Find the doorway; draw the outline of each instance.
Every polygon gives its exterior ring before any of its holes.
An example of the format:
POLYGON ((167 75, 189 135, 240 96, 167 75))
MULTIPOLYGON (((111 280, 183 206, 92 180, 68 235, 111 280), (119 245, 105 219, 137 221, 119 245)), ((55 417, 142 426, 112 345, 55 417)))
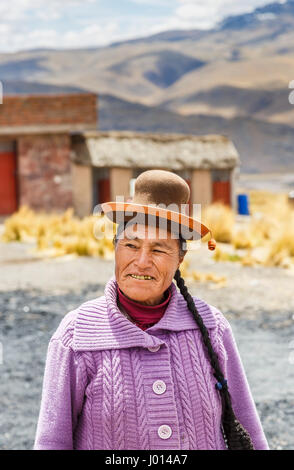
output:
POLYGON ((17 180, 17 164, 16 147, 15 142, 7 141, 0 141, 0 215, 9 215, 16 211, 18 207, 17 180))
POLYGON ((224 205, 231 206, 231 193, 230 174, 230 170, 224 169, 216 169, 211 171, 212 181, 212 202, 222 202, 224 205))

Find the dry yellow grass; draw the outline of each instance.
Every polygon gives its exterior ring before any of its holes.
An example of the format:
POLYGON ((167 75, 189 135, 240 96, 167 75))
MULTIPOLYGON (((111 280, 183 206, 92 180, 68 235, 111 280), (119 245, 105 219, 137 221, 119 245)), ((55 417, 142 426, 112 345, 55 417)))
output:
MULTIPOLYGON (((214 254, 215 261, 233 261, 240 262, 245 266, 260 264, 268 266, 294 267, 294 207, 289 204, 286 194, 274 194, 263 191, 250 191, 249 196, 251 217, 246 222, 238 223, 236 216, 232 209, 220 203, 215 203, 205 207, 202 213, 202 222, 210 228, 216 241, 228 244, 232 249, 231 253, 217 247, 214 254)), ((61 214, 36 213, 26 206, 22 206, 20 210, 7 219, 1 239, 5 242, 13 241, 36 242, 36 252, 43 256, 49 256, 54 257, 75 254, 75 255, 94 256, 110 259, 114 258, 114 250, 112 240, 116 227, 107 218, 100 216, 89 216, 82 219, 75 217, 72 208, 61 214), (103 236, 107 230, 107 237, 103 236)), ((192 278, 199 281, 208 280, 222 283, 224 279, 213 278, 213 275, 203 275, 199 273, 188 271, 187 260, 181 266, 183 276, 192 278)), ((207 235, 201 241, 207 243, 207 235)))
POLYGON ((215 203, 204 207, 202 214, 202 222, 210 228, 216 241, 227 243, 231 242, 232 238, 234 223, 235 220, 233 211, 228 207, 220 203, 215 203))
MULTIPOLYGON (((22 206, 19 211, 15 213, 5 221, 4 233, 1 238, 3 242, 15 241, 32 242, 36 241, 36 253, 46 257, 64 256, 70 254, 76 254, 82 256, 95 256, 108 259, 112 259, 114 251, 111 238, 103 237, 102 229, 109 222, 100 216, 91 216, 80 219, 74 216, 72 207, 62 214, 56 214, 36 213, 26 206, 22 206)), ((108 224, 107 229, 112 228, 112 224, 108 224)))
POLYGON ((180 266, 180 269, 182 277, 188 280, 198 281, 199 282, 205 282, 209 281, 219 285, 221 287, 225 286, 227 281, 226 277, 224 276, 216 276, 215 274, 211 273, 202 273, 198 271, 194 270, 189 270, 190 263, 188 260, 184 259, 180 266))
POLYGON ((248 255, 254 261, 267 266, 279 266, 288 268, 294 266, 294 208, 289 203, 287 193, 275 194, 264 191, 250 191, 251 207, 251 213, 255 216, 255 220, 251 224, 251 229, 259 240, 248 255))
MULTIPOLYGON (((1 241, 4 242, 19 241, 24 242, 36 242, 35 255, 45 258, 54 258, 71 255, 80 256, 93 256, 108 259, 114 259, 114 248, 112 242, 112 238, 115 232, 116 225, 114 225, 104 217, 98 216, 91 216, 80 219, 74 216, 73 209, 69 209, 62 214, 49 214, 41 212, 37 213, 28 207, 24 206, 5 221, 4 233, 2 234, 1 241), (107 230, 107 237, 102 236, 107 230)), ((206 273, 202 274, 198 272, 188 270, 189 262, 185 259, 181 265, 181 273, 184 278, 201 282, 210 281, 214 283, 224 283, 224 277, 220 278, 210 273, 206 273)))
POLYGON ((260 264, 268 266, 294 267, 294 207, 289 203, 287 194, 281 193, 272 193, 265 191, 249 190, 250 212, 251 216, 246 223, 237 224, 233 210, 219 203, 212 204, 203 210, 203 221, 211 230, 216 241, 230 244, 236 250, 246 250, 243 254, 223 252, 218 246, 214 255, 214 259, 218 261, 239 261, 244 265, 249 265, 260 264))

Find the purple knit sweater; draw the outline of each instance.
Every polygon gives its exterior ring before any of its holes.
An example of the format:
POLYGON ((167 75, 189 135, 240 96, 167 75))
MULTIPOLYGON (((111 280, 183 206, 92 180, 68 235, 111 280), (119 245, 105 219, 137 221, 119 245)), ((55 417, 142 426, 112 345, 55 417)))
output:
MULTIPOLYGON (((220 428, 221 408, 220 397, 199 329, 183 297, 173 282, 171 299, 163 316, 156 324, 144 331, 127 319, 119 310, 116 303, 117 281, 113 276, 108 282, 103 296, 87 302, 65 315, 49 343, 45 369, 41 404, 34 449, 105 449, 164 450, 226 449, 220 428)), ((214 349, 219 356, 220 364, 227 379, 235 414, 251 436, 255 449, 269 449, 254 403, 230 325, 220 311, 197 297, 193 297, 197 308, 209 332, 214 349)))

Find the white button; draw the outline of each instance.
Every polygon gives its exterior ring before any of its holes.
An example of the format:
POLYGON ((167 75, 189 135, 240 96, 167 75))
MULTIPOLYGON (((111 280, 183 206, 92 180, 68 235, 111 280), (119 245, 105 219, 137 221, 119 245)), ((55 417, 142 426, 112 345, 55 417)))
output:
POLYGON ((153 383, 153 391, 157 394, 163 394, 166 390, 166 384, 162 380, 158 380, 153 383))
POLYGON ((150 347, 147 348, 148 350, 152 352, 156 352, 160 349, 160 345, 152 347, 150 347))
POLYGON ((159 437, 163 439, 167 439, 171 436, 172 432, 170 426, 166 425, 161 425, 158 429, 158 433, 159 437))

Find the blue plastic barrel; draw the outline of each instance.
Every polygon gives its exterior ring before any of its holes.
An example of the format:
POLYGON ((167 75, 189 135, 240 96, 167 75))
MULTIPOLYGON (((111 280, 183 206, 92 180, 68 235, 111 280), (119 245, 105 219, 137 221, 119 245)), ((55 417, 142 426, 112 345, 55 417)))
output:
POLYGON ((249 215, 249 208, 248 195, 246 194, 239 194, 238 197, 238 214, 243 215, 249 215))

